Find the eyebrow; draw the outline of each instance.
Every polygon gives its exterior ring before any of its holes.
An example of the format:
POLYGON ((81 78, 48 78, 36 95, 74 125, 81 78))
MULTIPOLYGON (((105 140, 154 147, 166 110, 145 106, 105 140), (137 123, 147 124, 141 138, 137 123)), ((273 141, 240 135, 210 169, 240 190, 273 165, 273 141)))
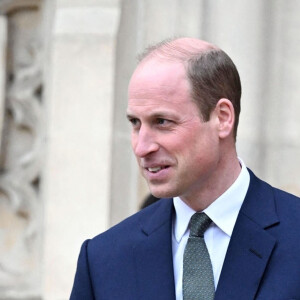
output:
POLYGON ((126 118, 129 120, 133 118, 137 118, 132 114, 130 113, 126 113, 126 118))
MULTIPOLYGON (((174 114, 170 112, 161 111, 158 111, 151 113, 146 117, 155 118, 175 118, 174 114)), ((138 117, 133 114, 129 112, 128 111, 126 115, 127 119, 138 118, 138 117)))

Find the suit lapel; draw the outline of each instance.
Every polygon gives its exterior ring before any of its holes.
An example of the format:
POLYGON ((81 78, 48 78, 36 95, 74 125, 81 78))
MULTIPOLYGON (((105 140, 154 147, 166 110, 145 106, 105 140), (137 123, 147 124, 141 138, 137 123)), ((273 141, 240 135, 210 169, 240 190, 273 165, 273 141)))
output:
POLYGON ((279 223, 275 208, 273 192, 271 187, 267 184, 261 181, 249 170, 250 176, 250 185, 233 231, 232 235, 223 266, 216 293, 215 300, 225 300, 229 299, 234 300, 241 299, 246 300, 254 299, 259 287, 263 275, 276 243, 276 239, 268 233, 268 228, 279 223))
POLYGON ((154 213, 152 212, 151 216, 145 217, 141 220, 141 229, 144 236, 141 242, 134 247, 134 251, 137 274, 137 280, 139 295, 139 299, 175 300, 175 290, 173 270, 172 247, 172 225, 173 203, 171 199, 161 199, 158 207, 154 213))

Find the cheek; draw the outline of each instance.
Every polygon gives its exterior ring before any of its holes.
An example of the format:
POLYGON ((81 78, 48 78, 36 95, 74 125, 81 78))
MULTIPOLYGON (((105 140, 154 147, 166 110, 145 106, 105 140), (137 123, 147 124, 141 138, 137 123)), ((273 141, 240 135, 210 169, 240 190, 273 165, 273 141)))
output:
POLYGON ((184 148, 186 159, 189 163, 190 164, 198 165, 202 166, 208 163, 212 160, 214 160, 216 148, 216 142, 213 138, 212 136, 208 136, 200 134, 202 135, 199 139, 199 135, 195 136, 196 135, 190 135, 190 139, 188 141, 185 145, 184 148))

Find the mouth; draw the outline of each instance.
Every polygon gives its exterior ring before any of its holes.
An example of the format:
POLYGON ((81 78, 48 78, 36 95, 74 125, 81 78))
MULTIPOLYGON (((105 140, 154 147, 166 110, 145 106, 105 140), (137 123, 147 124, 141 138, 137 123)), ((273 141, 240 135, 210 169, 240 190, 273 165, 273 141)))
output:
POLYGON ((152 173, 157 173, 162 170, 170 167, 168 166, 160 166, 156 167, 150 167, 146 168, 146 170, 152 173))

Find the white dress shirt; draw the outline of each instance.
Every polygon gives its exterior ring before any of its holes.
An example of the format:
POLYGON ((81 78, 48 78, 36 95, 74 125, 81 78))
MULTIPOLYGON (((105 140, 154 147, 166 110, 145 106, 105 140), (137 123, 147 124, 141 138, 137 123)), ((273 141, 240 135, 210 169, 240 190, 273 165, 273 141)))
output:
MULTIPOLYGON (((248 189, 250 181, 250 175, 245 165, 241 159, 239 159, 242 168, 238 177, 228 190, 218 198, 208 207, 203 211, 209 216, 212 221, 212 223, 205 233, 204 237, 211 260, 213 269, 215 288, 216 289, 219 279, 225 256, 235 223, 240 209, 248 189)), ((183 257, 184 251, 189 235, 190 231, 188 227, 191 216, 196 212, 178 197, 173 198, 175 210, 175 216, 173 220, 172 245, 174 274, 176 293, 176 300, 182 300, 182 286, 183 264, 183 257)))

